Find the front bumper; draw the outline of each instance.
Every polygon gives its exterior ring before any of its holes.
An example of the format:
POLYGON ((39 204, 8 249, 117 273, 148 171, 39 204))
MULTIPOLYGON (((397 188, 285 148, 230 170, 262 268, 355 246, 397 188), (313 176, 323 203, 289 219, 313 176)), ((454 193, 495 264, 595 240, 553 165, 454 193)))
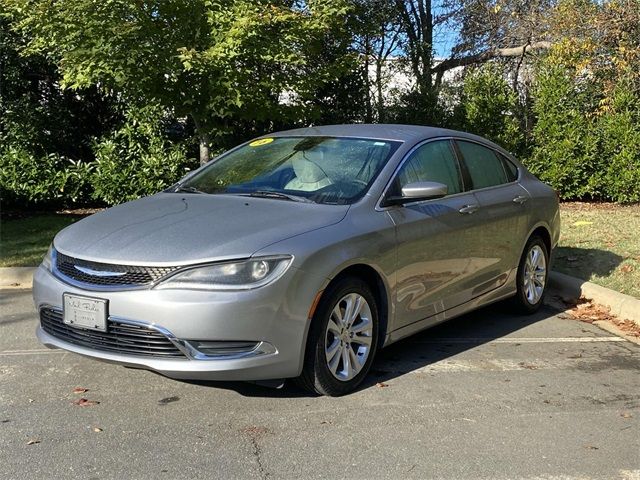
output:
POLYGON ((48 347, 59 348, 104 361, 155 371, 171 378, 202 380, 263 380, 295 377, 301 373, 308 322, 308 312, 323 281, 292 267, 275 283, 254 290, 238 292, 212 292, 189 290, 162 290, 88 291, 64 283, 41 266, 34 275, 33 292, 36 309, 62 310, 63 293, 75 294, 108 300, 108 318, 144 326, 161 332, 185 354, 179 358, 172 358, 107 351, 74 342, 40 325, 37 330, 37 338, 48 347), (200 354, 192 347, 200 342, 232 342, 236 341, 255 342, 257 347, 249 352, 213 357, 200 354))

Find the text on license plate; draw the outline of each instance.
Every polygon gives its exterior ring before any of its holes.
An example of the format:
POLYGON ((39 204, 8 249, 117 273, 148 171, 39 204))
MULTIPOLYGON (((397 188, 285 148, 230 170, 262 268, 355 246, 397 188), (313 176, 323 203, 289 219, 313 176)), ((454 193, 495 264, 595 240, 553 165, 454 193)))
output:
POLYGON ((63 294, 63 302, 64 306, 63 313, 63 322, 68 325, 75 327, 105 331, 107 330, 107 300, 67 294, 63 294))

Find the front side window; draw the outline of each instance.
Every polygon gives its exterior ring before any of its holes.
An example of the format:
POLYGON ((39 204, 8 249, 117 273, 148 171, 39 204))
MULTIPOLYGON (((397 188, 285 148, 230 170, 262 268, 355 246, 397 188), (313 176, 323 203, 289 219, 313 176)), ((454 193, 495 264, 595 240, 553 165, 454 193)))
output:
POLYGON ((324 204, 350 204, 364 195, 384 165, 399 146, 399 142, 372 139, 311 137, 275 137, 256 140, 223 155, 199 172, 179 185, 179 189, 211 194, 279 194, 324 204))
POLYGON ((477 143, 462 141, 456 141, 461 152, 466 166, 468 170, 474 189, 479 189, 503 184, 509 182, 501 160, 492 150, 477 143))
POLYGON ((398 194, 403 186, 415 182, 436 182, 444 184, 448 187, 448 194, 460 193, 463 189, 458 162, 449 140, 428 142, 417 148, 404 163, 400 170, 394 187, 398 194))

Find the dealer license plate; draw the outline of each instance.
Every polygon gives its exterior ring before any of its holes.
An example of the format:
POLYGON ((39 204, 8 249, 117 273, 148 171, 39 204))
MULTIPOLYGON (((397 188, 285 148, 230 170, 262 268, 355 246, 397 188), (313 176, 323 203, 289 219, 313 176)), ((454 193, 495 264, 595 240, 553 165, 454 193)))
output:
POLYGON ((67 294, 63 294, 63 302, 64 306, 63 313, 63 322, 68 325, 81 328, 103 331, 107 331, 107 300, 67 294))

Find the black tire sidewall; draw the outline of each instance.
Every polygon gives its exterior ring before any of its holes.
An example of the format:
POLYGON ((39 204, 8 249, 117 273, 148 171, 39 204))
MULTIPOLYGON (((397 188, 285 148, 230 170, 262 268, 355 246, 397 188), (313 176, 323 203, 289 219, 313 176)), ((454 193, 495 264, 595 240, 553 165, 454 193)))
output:
POLYGON ((361 383, 368 373, 373 362, 377 350, 379 327, 378 307, 374 296, 369 286, 361 279, 348 277, 338 281, 322 298, 313 319, 313 337, 309 345, 312 350, 309 360, 313 363, 304 367, 313 370, 314 387, 317 392, 325 395, 336 396, 343 395, 352 391, 361 383), (367 302, 371 311, 373 326, 371 349, 368 357, 362 369, 352 380, 342 381, 334 377, 330 371, 326 362, 325 351, 326 337, 325 333, 331 313, 337 302, 350 293, 360 294, 367 302))
POLYGON ((547 289, 549 270, 549 253, 546 245, 541 237, 537 236, 533 236, 528 241, 522 254, 518 268, 516 277, 517 287, 517 291, 515 299, 519 308, 526 313, 533 313, 537 311, 543 303, 547 289), (524 290, 524 274, 526 259, 531 249, 536 245, 541 248, 545 257, 545 283, 542 295, 536 304, 531 304, 527 299, 524 290))

